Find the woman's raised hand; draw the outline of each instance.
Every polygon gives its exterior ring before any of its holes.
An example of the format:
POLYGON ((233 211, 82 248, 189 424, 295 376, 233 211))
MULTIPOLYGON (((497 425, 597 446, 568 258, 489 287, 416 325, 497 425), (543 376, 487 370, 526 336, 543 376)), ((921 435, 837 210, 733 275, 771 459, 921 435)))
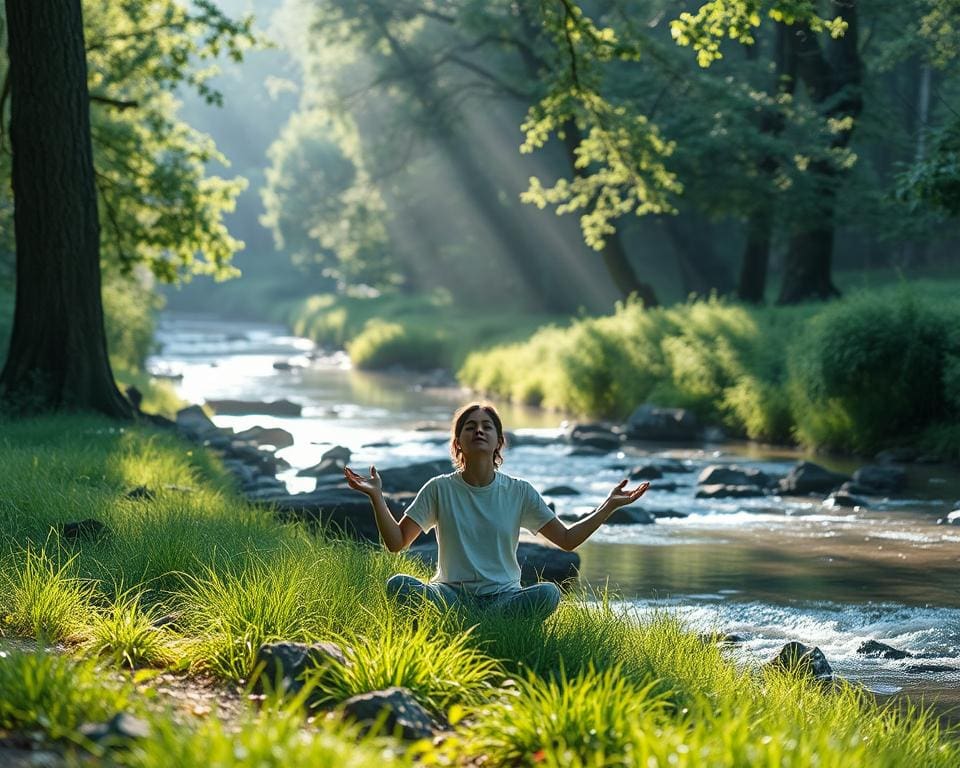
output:
POLYGON ((370 466, 370 477, 366 478, 363 477, 348 467, 344 467, 344 476, 349 486, 353 489, 363 493, 369 497, 382 493, 382 479, 374 466, 370 466))
POLYGON ((618 484, 612 490, 604 503, 608 509, 614 510, 632 503, 638 499, 647 491, 650 486, 650 482, 643 482, 637 488, 630 490, 625 487, 629 480, 625 479, 618 484))

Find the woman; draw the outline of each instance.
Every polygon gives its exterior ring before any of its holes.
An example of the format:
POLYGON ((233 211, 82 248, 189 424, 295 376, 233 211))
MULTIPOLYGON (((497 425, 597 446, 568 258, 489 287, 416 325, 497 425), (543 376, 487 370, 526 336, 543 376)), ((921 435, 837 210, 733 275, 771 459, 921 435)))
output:
POLYGON ((343 472, 350 487, 367 495, 373 506, 376 523, 387 550, 398 553, 410 545, 420 533, 437 527, 438 570, 429 584, 401 573, 388 580, 388 592, 404 602, 425 597, 442 608, 466 602, 492 607, 529 611, 545 617, 556 609, 561 595, 555 584, 545 582, 521 589, 516 553, 521 527, 540 534, 564 550, 572 551, 597 530, 615 510, 636 501, 650 487, 647 482, 630 491, 622 480, 593 512, 569 527, 562 523, 529 483, 498 472, 505 443, 502 422, 493 405, 476 403, 461 407, 453 417, 450 450, 456 472, 436 477, 426 483, 397 523, 384 501, 381 478, 374 466, 366 479, 347 467, 343 472))

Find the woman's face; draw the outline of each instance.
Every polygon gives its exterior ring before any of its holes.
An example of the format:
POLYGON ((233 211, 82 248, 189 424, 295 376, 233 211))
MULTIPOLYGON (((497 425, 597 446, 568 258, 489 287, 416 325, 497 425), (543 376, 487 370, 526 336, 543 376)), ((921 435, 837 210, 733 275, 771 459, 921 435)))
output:
POLYGON ((467 460, 487 454, 491 457, 500 446, 502 439, 491 416, 483 408, 477 408, 469 414, 463 424, 457 437, 461 451, 467 460))

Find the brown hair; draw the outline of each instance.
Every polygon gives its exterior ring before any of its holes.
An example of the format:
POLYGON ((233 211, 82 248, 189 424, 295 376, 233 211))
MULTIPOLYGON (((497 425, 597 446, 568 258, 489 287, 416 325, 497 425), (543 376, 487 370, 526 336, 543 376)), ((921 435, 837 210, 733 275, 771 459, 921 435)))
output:
POLYGON ((494 466, 499 467, 503 462, 501 451, 506 442, 503 430, 502 420, 494 406, 488 403, 471 403, 458 409, 454 415, 451 424, 450 452, 454 466, 459 470, 463 470, 465 465, 462 450, 459 445, 458 438, 459 434, 470 415, 477 410, 483 410, 492 420, 497 433, 497 445, 493 457, 494 466))

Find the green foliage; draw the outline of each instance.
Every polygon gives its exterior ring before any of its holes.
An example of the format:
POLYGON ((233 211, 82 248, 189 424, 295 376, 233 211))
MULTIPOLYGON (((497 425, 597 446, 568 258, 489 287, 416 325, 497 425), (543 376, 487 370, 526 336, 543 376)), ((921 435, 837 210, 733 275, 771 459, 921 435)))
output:
POLYGON ((107 678, 91 662, 79 661, 58 654, 42 652, 15 652, 0 652, 0 730, 29 731, 41 729, 54 739, 69 739, 80 742, 81 738, 77 731, 79 726, 88 722, 105 722, 116 714, 127 710, 131 699, 131 690, 107 678))
POLYGON ((394 322, 372 320, 367 323, 362 331, 348 343, 346 349, 354 365, 361 369, 381 369, 393 366, 401 366, 414 369, 426 369, 442 367, 449 356, 445 349, 447 343, 446 334, 441 330, 429 331, 394 322))
POLYGON ((27 547, 7 553, 0 574, 2 625, 7 630, 23 635, 61 641, 74 637, 90 612, 91 584, 77 577, 76 557, 68 557, 53 544, 53 555, 45 548, 27 547))
POLYGON ((96 656, 107 656, 116 664, 126 666, 132 669, 142 666, 167 666, 175 661, 176 655, 171 647, 168 632, 155 624, 160 615, 160 606, 143 607, 143 592, 130 590, 118 595, 105 607, 94 610, 85 633, 88 637, 84 645, 96 656))
POLYGON ((797 403, 798 432, 805 443, 865 451, 903 439, 927 426, 960 417, 949 388, 953 382, 957 348, 954 329, 960 324, 960 305, 954 302, 939 308, 928 307, 921 298, 904 288, 896 297, 862 294, 826 308, 807 323, 790 363, 791 388, 797 403))

